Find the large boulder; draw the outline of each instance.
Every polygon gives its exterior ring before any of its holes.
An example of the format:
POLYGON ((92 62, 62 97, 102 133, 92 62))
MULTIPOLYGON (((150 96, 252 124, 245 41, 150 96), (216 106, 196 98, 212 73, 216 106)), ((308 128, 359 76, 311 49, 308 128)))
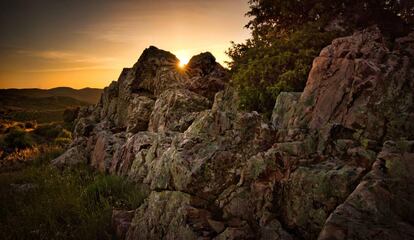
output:
POLYGON ((99 131, 96 136, 96 141, 93 148, 90 160, 90 165, 95 168, 101 171, 101 172, 105 172, 109 170, 115 152, 119 150, 124 144, 125 140, 125 134, 123 133, 112 134, 111 132, 103 131, 99 131))
POLYGON ((322 163, 309 166, 300 166, 292 173, 287 181, 283 183, 280 192, 281 197, 279 204, 281 219, 286 225, 288 229, 294 229, 307 239, 315 239, 324 225, 325 221, 331 212, 348 197, 365 173, 366 169, 356 166, 350 166, 344 163, 332 161, 328 161, 322 163))
POLYGON ((339 124, 347 128, 357 131, 360 138, 374 140, 380 145, 386 140, 400 138, 411 138, 414 134, 414 73, 413 48, 414 34, 395 41, 393 50, 389 46, 378 28, 374 27, 356 33, 352 36, 335 39, 330 46, 326 47, 314 61, 305 89, 300 99, 305 121, 301 120, 297 122, 308 124, 311 129, 319 129, 331 123, 339 124))
POLYGON ((88 161, 88 157, 87 159, 88 154, 86 148, 86 138, 77 138, 71 145, 66 152, 61 155, 55 159, 51 162, 52 165, 58 168, 64 168, 70 166, 75 166, 81 164, 86 164, 88 161))
POLYGON ((149 132, 139 132, 128 139, 126 142, 113 157, 110 169, 110 172, 115 174, 122 175, 128 175, 132 165, 141 156, 146 153, 153 143, 156 137, 156 134, 149 132))
POLYGON ((129 90, 135 93, 143 93, 147 92, 157 96, 167 89, 182 88, 185 76, 183 72, 179 70, 178 65, 179 61, 178 58, 171 53, 152 46, 144 50, 137 63, 133 67, 131 72, 127 77, 127 81, 129 84, 130 89, 129 90))
POLYGON ((204 97, 185 89, 171 89, 166 91, 165 91, 158 97, 151 115, 148 130, 155 132, 161 132, 169 130, 172 131, 184 132, 191 124, 200 112, 209 108, 211 104, 209 100, 204 97))
POLYGON ((186 71, 189 76, 189 81, 185 84, 188 89, 208 98, 208 99, 213 100, 216 93, 219 91, 224 89, 230 78, 229 71, 221 66, 218 62, 217 64, 215 57, 211 53, 207 52, 206 53, 202 53, 191 58, 189 62, 186 66, 186 71))

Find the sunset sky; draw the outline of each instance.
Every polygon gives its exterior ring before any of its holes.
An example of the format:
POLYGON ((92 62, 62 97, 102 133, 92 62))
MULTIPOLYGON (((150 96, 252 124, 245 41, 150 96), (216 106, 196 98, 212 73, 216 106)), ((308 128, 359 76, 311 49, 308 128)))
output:
POLYGON ((122 68, 132 66, 146 47, 153 45, 172 52, 180 58, 187 58, 204 51, 211 51, 221 63, 227 60, 224 52, 230 45, 230 41, 241 42, 248 38, 249 32, 242 27, 249 21, 244 15, 248 9, 247 0, 97 0, 1 0, 0 5, 0 88, 51 88, 61 86, 67 86, 75 88, 92 87, 102 88, 108 85, 112 80, 116 80, 122 68))

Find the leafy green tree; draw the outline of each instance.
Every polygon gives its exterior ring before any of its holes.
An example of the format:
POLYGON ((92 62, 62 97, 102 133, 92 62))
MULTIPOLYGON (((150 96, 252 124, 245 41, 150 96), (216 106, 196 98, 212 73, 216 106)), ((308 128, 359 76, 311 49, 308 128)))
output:
POLYGON ((367 27, 376 24, 386 32, 400 34, 413 26, 414 20, 414 1, 410 0, 305 0, 249 0, 250 10, 247 15, 252 18, 246 26, 252 30, 252 35, 253 39, 261 41, 269 41, 273 38, 292 31, 310 22, 317 23, 324 27, 334 22, 339 21, 343 28, 350 30, 367 27))
POLYGON ((326 46, 336 34, 332 32, 319 32, 317 28, 313 26, 309 26, 286 37, 275 39, 270 46, 262 47, 264 46, 246 47, 242 44, 236 45, 228 52, 233 59, 232 67, 233 73, 233 80, 239 91, 241 108, 251 110, 256 110, 263 113, 270 113, 273 107, 276 98, 281 91, 302 91, 305 85, 308 73, 311 67, 311 63, 322 47, 326 46), (244 48, 241 52, 240 48, 244 48))

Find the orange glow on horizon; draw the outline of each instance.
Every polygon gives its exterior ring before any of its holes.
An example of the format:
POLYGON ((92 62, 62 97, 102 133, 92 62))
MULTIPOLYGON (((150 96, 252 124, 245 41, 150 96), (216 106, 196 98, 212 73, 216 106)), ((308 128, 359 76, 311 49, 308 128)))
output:
MULTIPOLYGON (((73 9, 80 10, 69 12, 59 4, 52 4, 55 9, 39 8, 43 11, 28 11, 30 18, 39 19, 39 27, 33 27, 29 24, 16 27, 10 27, 10 32, 0 39, 1 46, 12 46, 0 48, 0 88, 41 88, 45 89, 63 86, 75 88, 103 88, 109 85, 112 81, 117 80, 120 73, 124 67, 132 67, 137 61, 143 51, 151 45, 174 54, 180 60, 176 67, 184 70, 192 56, 205 52, 211 52, 215 57, 217 62, 226 67, 225 62, 230 60, 225 52, 231 45, 230 41, 242 42, 250 36, 249 30, 243 28, 247 20, 244 14, 249 8, 246 0, 198 1, 179 0, 175 1, 162 0, 146 2, 136 1, 105 1, 107 5, 101 4, 96 6, 102 10, 91 13, 88 8, 84 8, 84 2, 71 1, 73 9), (62 15, 45 13, 54 10, 66 13, 62 15), (83 20, 82 15, 89 16, 83 20), (52 20, 56 24, 49 24, 52 20)), ((5 23, 25 22, 26 16, 12 12, 5 23)), ((29 1, 27 5, 27 10, 40 4, 29 1)), ((46 0, 45 2, 55 2, 52 0, 46 0)), ((16 10, 20 6, 16 3, 16 10)))

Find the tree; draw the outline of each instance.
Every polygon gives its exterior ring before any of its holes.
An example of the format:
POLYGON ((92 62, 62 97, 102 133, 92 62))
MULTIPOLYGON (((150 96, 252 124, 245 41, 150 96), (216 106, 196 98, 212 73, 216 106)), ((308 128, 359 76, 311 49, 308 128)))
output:
POLYGON ((353 30, 367 27, 376 24, 384 31, 393 35, 406 33, 414 25, 414 1, 410 0, 344 0, 340 1, 336 0, 249 0, 250 10, 246 15, 252 18, 246 26, 252 30, 252 38, 259 41, 267 41, 282 34, 288 33, 299 28, 303 25, 311 22, 318 23, 321 27, 325 27, 335 21, 341 21, 343 27, 347 30, 353 30))

